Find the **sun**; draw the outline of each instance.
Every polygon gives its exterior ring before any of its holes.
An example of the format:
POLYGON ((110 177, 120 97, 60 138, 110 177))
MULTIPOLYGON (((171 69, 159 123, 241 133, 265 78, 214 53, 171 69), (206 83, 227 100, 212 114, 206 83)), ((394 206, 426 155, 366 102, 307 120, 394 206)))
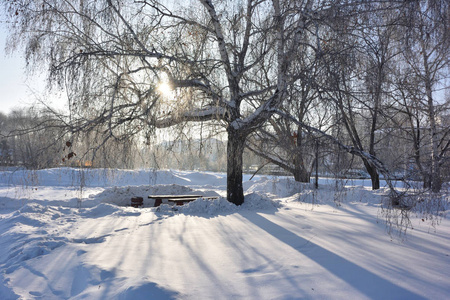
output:
POLYGON ((172 88, 169 83, 165 82, 161 82, 160 84, 159 82, 157 89, 159 93, 163 96, 168 97, 172 96, 172 88))

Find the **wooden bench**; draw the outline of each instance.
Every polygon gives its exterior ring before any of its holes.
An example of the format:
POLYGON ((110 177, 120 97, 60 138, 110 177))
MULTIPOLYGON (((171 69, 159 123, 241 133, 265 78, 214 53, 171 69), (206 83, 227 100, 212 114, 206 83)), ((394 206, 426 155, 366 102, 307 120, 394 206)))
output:
POLYGON ((217 197, 212 196, 212 197, 200 195, 149 195, 148 198, 153 200, 154 198, 155 202, 154 206, 157 207, 161 205, 163 200, 167 200, 168 202, 172 202, 179 206, 184 204, 185 203, 193 201, 199 199, 197 198, 212 199, 217 199, 217 197))
POLYGON ((131 199, 131 206, 137 208, 140 206, 143 206, 143 197, 134 197, 132 198, 131 199))

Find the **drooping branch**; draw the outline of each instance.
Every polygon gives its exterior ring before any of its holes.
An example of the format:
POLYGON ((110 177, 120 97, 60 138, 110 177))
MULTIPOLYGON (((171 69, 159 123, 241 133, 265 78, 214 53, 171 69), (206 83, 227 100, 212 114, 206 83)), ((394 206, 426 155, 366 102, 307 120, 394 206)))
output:
POLYGON ((217 120, 225 120, 226 116, 226 110, 220 107, 212 107, 208 108, 190 111, 176 115, 167 115, 157 119, 153 125, 157 128, 166 128, 170 127, 186 122, 197 122, 217 120))

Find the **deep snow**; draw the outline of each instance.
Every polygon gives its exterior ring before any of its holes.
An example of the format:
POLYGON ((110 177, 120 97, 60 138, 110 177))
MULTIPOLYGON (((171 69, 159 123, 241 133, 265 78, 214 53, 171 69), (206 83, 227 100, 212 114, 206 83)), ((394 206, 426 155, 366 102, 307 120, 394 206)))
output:
POLYGON ((406 239, 398 239, 387 234, 380 207, 385 190, 374 192, 367 187, 369 181, 359 180, 344 182, 347 186, 335 191, 336 181, 323 179, 317 192, 308 184, 299 184, 288 178, 257 176, 250 181, 245 177, 246 196, 244 205, 237 207, 226 201, 226 179, 224 174, 203 172, 131 170, 84 170, 61 168, 31 172, 19 171, 0 171, 0 299, 450 299, 450 221, 444 217, 436 227, 420 216, 412 219, 413 230, 409 230, 406 239), (199 194, 219 196, 217 200, 197 200, 181 207, 163 205, 156 209, 146 196, 150 194, 199 194), (132 196, 144 196, 144 208, 134 208, 127 206, 132 196))

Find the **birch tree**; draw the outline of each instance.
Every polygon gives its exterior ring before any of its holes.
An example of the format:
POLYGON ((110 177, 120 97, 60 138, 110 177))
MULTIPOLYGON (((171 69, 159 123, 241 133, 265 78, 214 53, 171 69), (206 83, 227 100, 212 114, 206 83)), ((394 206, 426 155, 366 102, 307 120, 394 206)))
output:
POLYGON ((404 13, 403 32, 403 57, 405 64, 403 71, 409 72, 411 76, 407 77, 410 82, 405 82, 407 86, 412 87, 413 90, 409 89, 413 103, 412 108, 405 106, 405 111, 411 120, 411 109, 417 109, 426 116, 426 122, 417 124, 411 123, 411 128, 413 132, 414 142, 415 161, 424 178, 424 185, 434 192, 440 192, 442 185, 441 169, 444 162, 444 158, 449 150, 450 143, 447 138, 450 133, 448 128, 440 126, 439 115, 444 115, 448 105, 448 99, 437 99, 438 90, 448 89, 448 83, 450 48, 450 9, 448 1, 418 1, 409 3, 404 13), (419 133, 426 127, 428 143, 424 143, 429 147, 421 147, 419 133), (429 162, 426 168, 420 161, 420 152, 428 152, 429 162))
POLYGON ((32 68, 46 68, 48 72, 49 86, 64 89, 68 96, 67 113, 55 117, 67 126, 69 133, 94 131, 102 133, 97 148, 107 144, 110 139, 121 140, 130 135, 142 135, 150 138, 156 129, 188 122, 217 122, 225 128, 228 137, 227 148, 227 199, 237 205, 244 202, 242 182, 242 156, 246 137, 267 120, 283 100, 290 73, 290 57, 296 51, 299 39, 296 29, 302 26, 304 19, 296 7, 296 1, 218 1, 202 0, 164 6, 163 2, 156 1, 82 0, 51 0, 43 1, 21 0, 4 2, 4 7, 11 21, 10 49, 24 48, 27 61, 32 68), (160 90, 170 91, 164 96, 160 90))

